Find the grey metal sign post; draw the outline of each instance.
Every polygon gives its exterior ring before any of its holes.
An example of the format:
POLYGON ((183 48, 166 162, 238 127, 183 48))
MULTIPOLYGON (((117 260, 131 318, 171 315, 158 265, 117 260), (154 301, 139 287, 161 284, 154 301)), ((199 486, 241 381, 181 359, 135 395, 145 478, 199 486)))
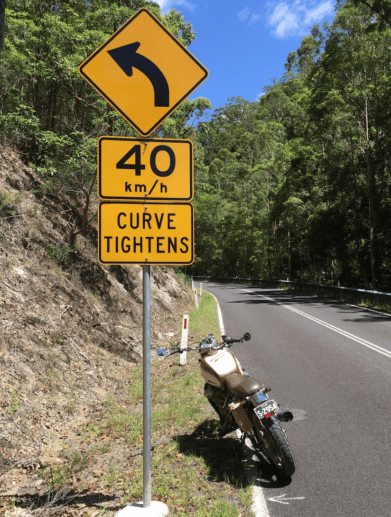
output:
POLYGON ((150 321, 151 323, 150 312, 151 301, 150 292, 150 266, 143 266, 143 507, 148 509, 151 505, 151 379, 150 362, 151 358, 150 347, 150 321))
POLYGON ((163 517, 169 514, 168 508, 164 503, 157 501, 151 501, 151 306, 150 283, 150 265, 143 265, 143 369, 143 501, 126 507, 118 512, 115 517, 163 517))

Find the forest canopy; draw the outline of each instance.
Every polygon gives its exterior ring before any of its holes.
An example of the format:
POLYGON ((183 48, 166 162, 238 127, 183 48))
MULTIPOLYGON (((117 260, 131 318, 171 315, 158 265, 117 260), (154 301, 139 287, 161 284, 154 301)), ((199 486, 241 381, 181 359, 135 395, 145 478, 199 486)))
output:
POLYGON ((197 136, 204 152, 203 167, 197 171, 196 182, 197 259, 191 271, 198 274, 270 278, 288 278, 293 280, 329 283, 390 290, 391 284, 391 168, 390 112, 391 108, 391 26, 368 6, 357 2, 338 2, 335 20, 331 25, 314 26, 296 51, 288 54, 283 77, 266 88, 259 101, 251 103, 241 98, 233 98, 223 107, 215 110, 210 121, 199 123, 197 136))

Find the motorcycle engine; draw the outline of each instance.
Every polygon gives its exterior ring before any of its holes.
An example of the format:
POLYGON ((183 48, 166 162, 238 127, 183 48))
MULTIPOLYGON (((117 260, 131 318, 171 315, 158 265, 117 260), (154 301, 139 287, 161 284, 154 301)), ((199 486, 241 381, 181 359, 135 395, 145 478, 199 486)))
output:
POLYGON ((223 407, 226 405, 227 399, 226 395, 219 389, 217 389, 208 384, 205 384, 204 389, 204 396, 215 403, 221 407, 223 407))
POLYGON ((228 399, 226 395, 219 389, 213 387, 208 384, 205 384, 204 389, 204 395, 209 401, 212 406, 217 412, 220 416, 223 421, 233 421, 232 413, 228 405, 228 399))

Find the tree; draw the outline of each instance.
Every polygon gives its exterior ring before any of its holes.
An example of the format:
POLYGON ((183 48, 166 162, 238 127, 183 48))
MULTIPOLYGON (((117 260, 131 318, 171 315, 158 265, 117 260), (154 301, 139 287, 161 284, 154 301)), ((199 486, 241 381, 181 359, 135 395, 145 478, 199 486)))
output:
MULTIPOLYGON (((352 5, 346 4, 340 10, 329 32, 324 55, 320 67, 312 76, 312 116, 323 130, 324 167, 328 167, 328 186, 334 197, 344 187, 346 193, 345 204, 353 193, 352 208, 359 203, 366 208, 367 222, 362 220, 363 213, 358 214, 356 209, 355 219, 357 223, 367 227, 370 261, 370 276, 373 289, 377 284, 377 276, 380 272, 378 266, 378 255, 377 234, 382 193, 387 192, 389 185, 389 147, 388 124, 390 96, 389 82, 390 72, 390 31, 367 33, 365 29, 371 18, 371 13, 358 12, 352 5), (351 178, 347 185, 343 186, 342 174, 351 178)), ((360 237, 358 246, 363 247, 360 237)), ((363 229, 356 228, 359 235, 363 229)))
MULTIPOLYGON (((89 220, 96 215, 89 212, 92 198, 96 195, 96 146, 98 137, 105 134, 111 135, 138 136, 135 132, 78 73, 78 66, 90 53, 94 51, 138 9, 146 6, 185 45, 189 45, 195 36, 190 23, 186 22, 181 14, 173 10, 163 17, 157 3, 144 0, 58 0, 47 2, 43 0, 8 0, 7 6, 5 47, 0 65, 0 136, 18 147, 43 180, 42 190, 56 196, 62 191, 73 197, 75 201, 70 220, 70 240, 73 245, 79 233, 86 233, 89 220)), ((152 135, 191 138, 195 130, 191 126, 211 104, 205 98, 186 102, 152 135)))
POLYGON ((376 28, 379 30, 383 30, 391 25, 391 5, 389 0, 353 0, 353 3, 356 7, 365 6, 368 8, 380 18, 375 20, 371 23, 370 30, 376 28))
POLYGON ((0 60, 3 47, 5 34, 4 21, 5 16, 6 0, 0 0, 0 60))
MULTIPOLYGON (((389 130, 391 98, 391 30, 387 25, 380 30, 367 30, 379 20, 368 6, 340 1, 334 24, 311 28, 311 34, 303 39, 299 48, 288 55, 285 75, 279 80, 273 79, 273 84, 264 88, 264 95, 254 104, 240 98, 230 99, 226 106, 216 109, 210 121, 199 123, 197 137, 202 149, 204 163, 198 165, 198 181, 196 191, 196 225, 202 228, 208 216, 205 192, 213 199, 213 218, 216 224, 209 220, 208 232, 211 237, 206 245, 203 232, 197 234, 197 261, 193 271, 237 275, 256 275, 333 283, 339 280, 346 285, 391 288, 391 236, 388 222, 391 216, 391 136, 389 130), (213 264, 206 247, 218 258, 213 264), (202 200, 203 209, 197 212, 197 203, 202 200)), ((371 7, 379 4, 371 0, 371 7)))

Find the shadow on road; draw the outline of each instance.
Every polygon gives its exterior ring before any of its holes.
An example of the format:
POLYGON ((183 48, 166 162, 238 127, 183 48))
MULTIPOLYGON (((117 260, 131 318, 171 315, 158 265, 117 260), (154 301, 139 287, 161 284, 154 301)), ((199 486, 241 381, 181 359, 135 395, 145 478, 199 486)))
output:
MULTIPOLYGON (((350 317, 343 320, 345 321, 361 323, 378 322, 391 322, 391 316, 388 312, 381 313, 381 311, 375 312, 369 312, 362 308, 355 306, 351 306, 342 301, 331 300, 313 295, 306 295, 297 293, 293 293, 278 289, 262 289, 258 288, 250 292, 246 291, 242 293, 247 299, 237 299, 226 303, 231 304, 240 303, 260 305, 273 305, 280 303, 287 305, 310 305, 319 308, 333 308, 337 309, 339 314, 345 314, 349 316, 357 314, 360 317, 354 318, 350 317), (272 298, 273 299, 260 298, 260 296, 272 298), (248 299, 249 295, 252 299, 248 299)), ((233 286, 228 288, 234 289, 233 286)))

